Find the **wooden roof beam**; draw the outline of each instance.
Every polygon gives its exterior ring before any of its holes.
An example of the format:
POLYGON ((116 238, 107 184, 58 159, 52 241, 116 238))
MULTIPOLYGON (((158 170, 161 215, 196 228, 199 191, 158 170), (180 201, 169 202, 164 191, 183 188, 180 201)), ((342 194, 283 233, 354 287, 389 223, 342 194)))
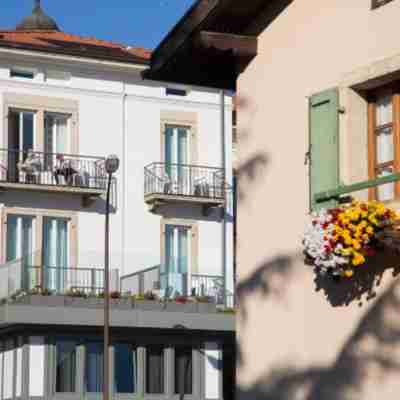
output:
POLYGON ((200 31, 195 41, 197 46, 207 49, 212 48, 222 51, 232 51, 233 56, 240 58, 253 58, 257 55, 258 45, 257 37, 251 36, 246 36, 224 33, 204 31, 200 31))

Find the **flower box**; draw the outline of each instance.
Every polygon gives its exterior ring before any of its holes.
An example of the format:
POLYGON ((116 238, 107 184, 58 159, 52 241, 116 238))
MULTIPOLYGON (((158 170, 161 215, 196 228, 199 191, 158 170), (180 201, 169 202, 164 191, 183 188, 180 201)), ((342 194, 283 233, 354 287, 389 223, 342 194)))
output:
POLYGON ((164 305, 160 301, 148 300, 134 300, 133 303, 133 308, 138 310, 149 311, 161 311, 164 309, 164 305))
POLYGON ((60 307, 64 306, 64 296, 56 295, 47 296, 39 295, 26 295, 15 300, 15 303, 20 304, 38 306, 56 307, 60 307))

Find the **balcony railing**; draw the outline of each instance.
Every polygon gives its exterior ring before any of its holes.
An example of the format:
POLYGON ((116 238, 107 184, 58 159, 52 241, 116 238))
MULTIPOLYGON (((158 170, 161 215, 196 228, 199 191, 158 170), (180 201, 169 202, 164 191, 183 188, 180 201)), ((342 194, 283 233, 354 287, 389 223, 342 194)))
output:
MULTIPOLYGON (((210 297, 218 304, 226 304, 233 308, 234 300, 234 295, 230 294, 224 293, 224 280, 223 276, 219 275, 191 274, 170 274, 173 276, 169 280, 169 284, 176 280, 176 276, 179 275, 186 284, 179 284, 179 289, 183 288, 184 293, 177 293, 177 294, 189 296, 210 297)), ((163 287, 168 274, 163 273, 160 266, 155 266, 121 277, 121 292, 129 292, 136 295, 143 295, 147 292, 159 292, 162 297, 166 294, 163 287)))
MULTIPOLYGON (((104 292, 104 270, 97 268, 77 268, 38 266, 31 266, 26 263, 24 259, 19 259, 7 263, 0 266, 0 299, 5 299, 21 291, 28 292, 34 289, 48 290, 53 294, 63 295, 72 290, 78 291, 90 295, 95 295, 104 292)), ((118 270, 114 269, 110 271, 110 291, 119 290, 119 275, 118 270)))
POLYGON ((224 170, 220 168, 180 164, 158 163, 153 163, 145 167, 144 174, 144 189, 146 201, 163 198, 163 199, 174 198, 177 200, 182 199, 203 200, 207 202, 223 202, 225 198, 225 179, 224 170))
POLYGON ((19 187, 22 185, 30 185, 39 188, 50 187, 54 189, 68 190, 105 191, 107 176, 105 169, 104 162, 104 158, 55 153, 47 153, 28 150, 20 151, 22 150, 0 149, 0 183, 5 183, 12 187, 19 187))

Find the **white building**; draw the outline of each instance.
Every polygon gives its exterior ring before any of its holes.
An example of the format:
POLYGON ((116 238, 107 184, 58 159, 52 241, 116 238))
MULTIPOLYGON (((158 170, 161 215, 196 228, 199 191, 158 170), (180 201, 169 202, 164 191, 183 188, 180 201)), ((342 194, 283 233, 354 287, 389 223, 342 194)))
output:
MULTIPOLYGON (((9 328, 2 341, 4 352, 0 354, 0 399, 54 396, 58 393, 73 392, 79 399, 84 393, 97 392, 101 389, 100 353, 95 340, 83 343, 73 336, 67 340, 56 339, 79 330, 79 337, 95 337, 96 326, 102 325, 102 311, 83 306, 73 310, 63 299, 63 309, 54 304, 36 308, 30 303, 24 306, 9 297, 18 292, 39 289, 61 294, 67 291, 98 293, 103 290, 105 194, 107 177, 104 167, 104 157, 113 153, 120 158, 120 167, 112 184, 111 247, 112 289, 141 294, 151 290, 168 297, 179 295, 211 296, 218 303, 230 304, 233 300, 233 261, 231 101, 216 91, 205 91, 190 87, 166 87, 161 83, 143 80, 142 76, 151 55, 147 50, 125 47, 109 42, 66 34, 60 31, 54 21, 45 15, 37 2, 33 14, 22 22, 15 31, 0 31, 0 219, 1 298, 8 298, 2 325, 9 328), (52 356, 57 366, 55 373, 48 373, 47 358, 52 356), (67 377, 63 369, 68 362, 74 365, 74 375, 67 377)), ((115 345, 113 370, 117 379, 118 369, 131 371, 129 384, 115 383, 114 392, 146 394, 192 393, 195 398, 222 398, 222 370, 219 362, 227 343, 232 344, 233 319, 226 315, 174 312, 161 314, 153 312, 115 310, 112 322, 125 341, 121 348, 115 345), (171 373, 188 354, 177 360, 179 351, 171 343, 190 343, 190 378, 181 389, 171 373), (133 358, 124 367, 119 355, 129 344, 133 358), (196 338, 178 329, 177 325, 196 329, 196 338), (162 369, 156 377, 150 377, 150 362, 162 369), (126 341, 133 333, 143 341, 126 341)))

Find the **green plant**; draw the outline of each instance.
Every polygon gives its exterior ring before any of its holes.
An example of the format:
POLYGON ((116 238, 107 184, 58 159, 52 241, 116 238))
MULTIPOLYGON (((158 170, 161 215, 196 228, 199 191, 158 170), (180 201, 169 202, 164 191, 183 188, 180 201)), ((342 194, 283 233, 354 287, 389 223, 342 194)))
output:
POLYGON ((213 303, 213 298, 209 296, 195 296, 195 298, 194 298, 196 302, 201 303, 213 303))
POLYGON ((84 291, 79 289, 74 288, 70 288, 65 294, 66 296, 78 298, 87 298, 88 296, 84 291))
POLYGON ((234 308, 228 307, 224 307, 226 308, 219 309, 218 312, 226 314, 234 314, 236 313, 236 309, 234 308))

